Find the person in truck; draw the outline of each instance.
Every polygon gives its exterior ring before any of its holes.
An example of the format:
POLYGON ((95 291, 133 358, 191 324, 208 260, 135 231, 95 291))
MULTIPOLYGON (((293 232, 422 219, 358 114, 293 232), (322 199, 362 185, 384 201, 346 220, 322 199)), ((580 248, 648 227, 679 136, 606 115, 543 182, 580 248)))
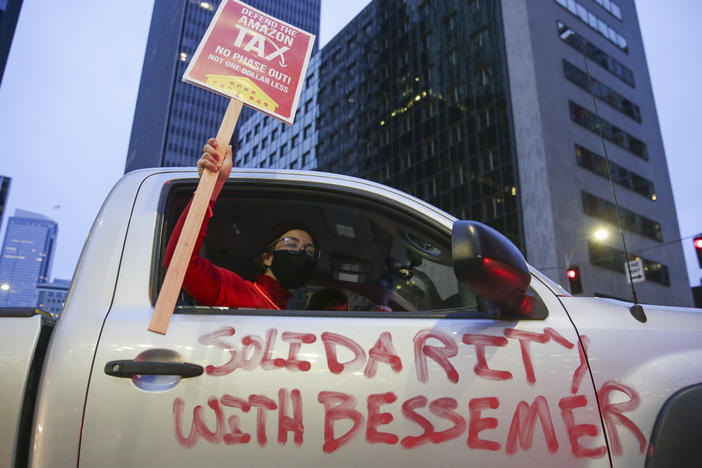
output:
MULTIPOLYGON (((257 260, 258 274, 253 282, 247 280, 230 270, 217 266, 198 254, 206 235, 208 223, 213 213, 213 207, 231 171, 232 165, 232 147, 228 146, 225 159, 221 163, 217 152, 218 142, 212 137, 204 147, 203 153, 197 163, 198 170, 200 177, 205 169, 217 172, 218 176, 183 282, 183 289, 202 305, 229 307, 248 307, 266 309, 285 309, 291 294, 290 290, 303 286, 320 257, 321 251, 316 247, 314 236, 309 228, 300 223, 286 223, 273 227, 265 238, 262 251, 257 260)), ((190 203, 181 215, 169 240, 164 260, 164 265, 168 268, 190 207, 190 203)))

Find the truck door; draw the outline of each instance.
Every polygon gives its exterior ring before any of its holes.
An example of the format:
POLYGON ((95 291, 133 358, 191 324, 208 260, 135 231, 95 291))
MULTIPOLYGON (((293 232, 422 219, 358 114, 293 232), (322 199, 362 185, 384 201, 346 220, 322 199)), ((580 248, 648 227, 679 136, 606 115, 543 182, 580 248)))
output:
POLYGON ((169 230, 193 187, 172 185, 166 195, 160 193, 161 184, 144 185, 134 209, 115 297, 97 348, 86 403, 80 450, 79 466, 215 466, 219 465, 308 467, 313 466, 610 466, 593 385, 574 329, 556 296, 539 279, 532 279, 531 293, 549 312, 544 320, 505 319, 455 281, 450 260, 450 220, 394 194, 392 199, 292 182, 282 188, 257 181, 256 186, 240 181, 220 196, 202 253, 235 270, 237 251, 244 244, 253 244, 263 227, 246 220, 289 219, 290 214, 314 229, 324 253, 313 281, 294 295, 288 310, 250 310, 198 306, 186 299, 178 306, 165 336, 147 332, 155 298, 148 285, 161 275, 160 258, 169 230), (343 291, 349 302, 349 311, 305 310, 306 297, 323 286, 343 291), (155 222, 148 212, 158 198, 165 201, 155 222), (155 250, 151 258, 142 252, 152 242, 155 250), (169 375, 153 375, 154 368, 168 369, 169 375))

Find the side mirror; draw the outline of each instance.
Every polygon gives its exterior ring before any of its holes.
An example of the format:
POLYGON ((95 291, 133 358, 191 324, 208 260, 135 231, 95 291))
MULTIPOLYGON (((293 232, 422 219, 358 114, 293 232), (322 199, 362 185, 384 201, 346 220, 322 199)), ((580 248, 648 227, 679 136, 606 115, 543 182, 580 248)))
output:
POLYGON ((458 220, 454 222, 452 230, 452 256, 454 272, 458 280, 475 292, 500 308, 503 312, 514 313, 531 318, 535 318, 532 313, 534 298, 526 295, 531 278, 525 259, 513 243, 497 231, 479 222, 458 220))

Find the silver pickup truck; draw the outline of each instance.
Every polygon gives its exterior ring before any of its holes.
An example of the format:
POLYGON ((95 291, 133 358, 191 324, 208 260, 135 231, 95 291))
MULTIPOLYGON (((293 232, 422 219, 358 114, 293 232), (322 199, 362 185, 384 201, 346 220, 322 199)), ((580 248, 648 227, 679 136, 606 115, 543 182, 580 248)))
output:
POLYGON ((205 307, 182 292, 166 336, 147 331, 164 272, 163 257, 169 235, 197 185, 197 173, 183 169, 156 169, 131 172, 117 183, 98 214, 79 261, 65 307, 57 322, 32 310, 0 309, 0 466, 62 467, 239 466, 330 466, 661 467, 702 466, 702 311, 644 305, 642 313, 632 313, 630 303, 572 296, 530 266, 507 238, 480 223, 458 220, 420 200, 379 184, 344 176, 314 172, 235 169, 217 202, 200 255, 249 278, 256 246, 270 226, 292 219, 310 226, 323 253, 309 284, 295 291, 287 310, 205 307), (321 288, 341 290, 348 299, 348 311, 306 309, 308 297, 321 288))

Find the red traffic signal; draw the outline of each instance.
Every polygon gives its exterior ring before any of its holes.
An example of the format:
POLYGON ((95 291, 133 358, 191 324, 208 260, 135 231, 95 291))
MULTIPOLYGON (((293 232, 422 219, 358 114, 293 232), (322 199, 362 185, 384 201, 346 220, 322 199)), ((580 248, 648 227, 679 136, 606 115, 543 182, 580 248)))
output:
POLYGON ((567 269, 566 274, 569 280, 570 290, 571 294, 579 294, 583 292, 582 281, 578 266, 572 266, 567 269))
POLYGON ((699 265, 701 269, 702 267, 702 234, 697 235, 693 240, 693 244, 695 248, 699 265))

